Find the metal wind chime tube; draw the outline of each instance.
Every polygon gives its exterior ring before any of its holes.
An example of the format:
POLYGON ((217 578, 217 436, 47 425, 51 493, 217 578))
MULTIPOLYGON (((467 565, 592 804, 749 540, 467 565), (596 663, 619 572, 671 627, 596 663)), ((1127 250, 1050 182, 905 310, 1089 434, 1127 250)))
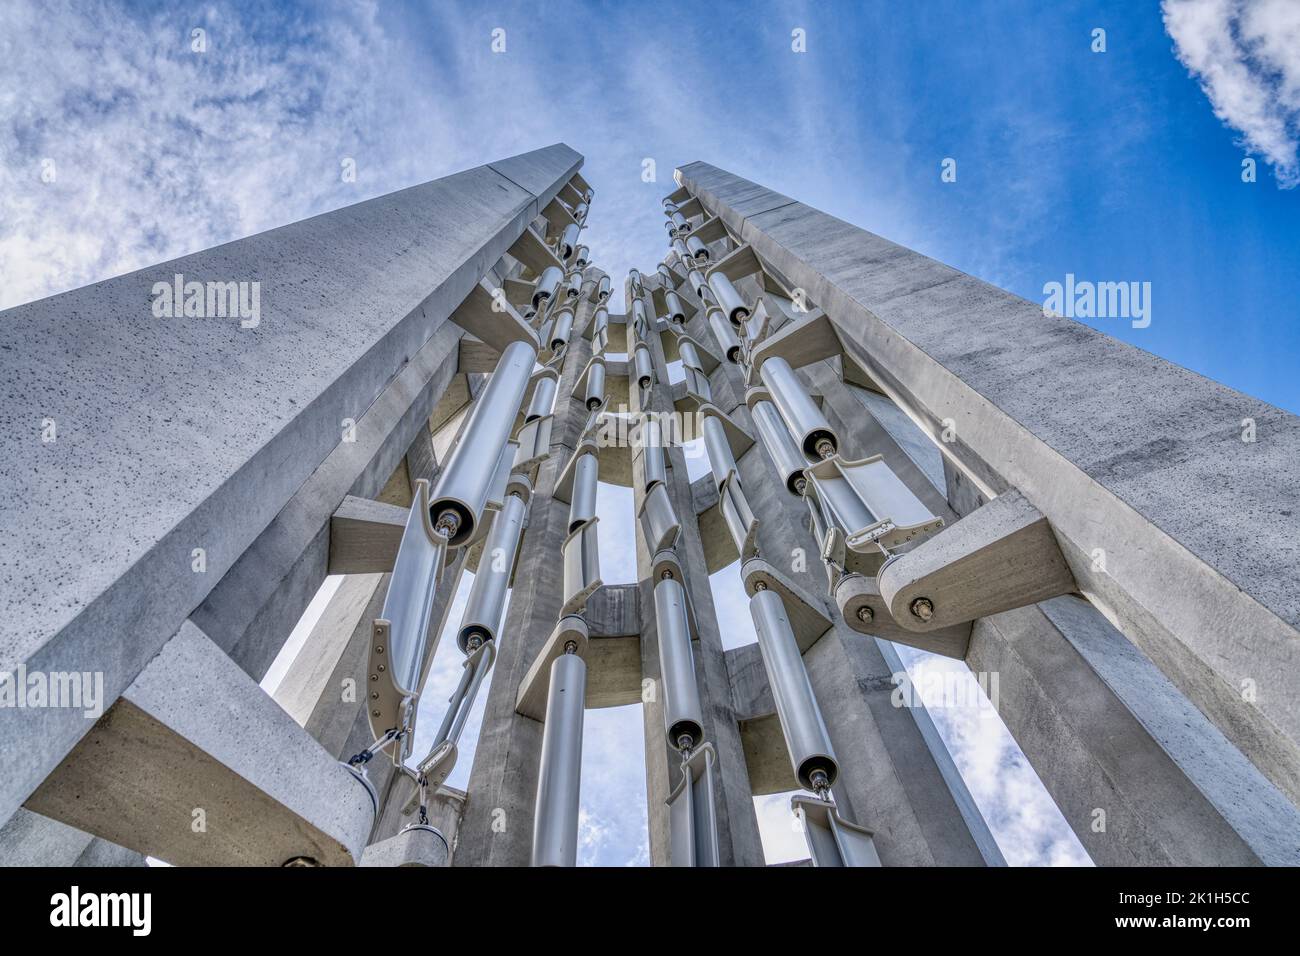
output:
POLYGON ((532 299, 533 308, 540 310, 544 304, 554 298, 564 280, 564 271, 557 266, 547 266, 535 283, 532 299))
POLYGON ((734 329, 721 309, 716 307, 710 307, 707 314, 709 327, 728 360, 734 363, 739 363, 742 355, 742 347, 741 342, 734 329))
POLYGON ((785 488, 794 496, 801 497, 806 483, 805 471, 807 462, 802 452, 791 436, 776 407, 767 398, 759 398, 750 404, 751 415, 759 440, 781 477, 785 488))
POLYGON ((560 259, 566 262, 570 260, 577 248, 581 226, 576 223, 570 223, 563 231, 557 243, 557 251, 560 259))
POLYGON ((458 643, 462 652, 468 653, 473 650, 472 642, 475 637, 482 641, 490 641, 496 638, 522 531, 527 506, 528 482, 523 476, 515 476, 514 483, 500 510, 495 516, 479 562, 458 635, 458 643))
POLYGON ((530 422, 551 415, 558 387, 558 378, 552 375, 548 375, 539 378, 534 388, 525 416, 525 422, 530 422))
POLYGON ((750 598, 750 609, 762 657, 796 778, 801 786, 825 799, 838 776, 838 764, 783 602, 776 592, 762 587, 750 598))
POLYGON ((567 648, 551 665, 549 686, 539 770, 531 864, 536 867, 571 867, 576 865, 581 773, 581 761, 586 681, 586 664, 576 652, 567 648))
POLYGON ((593 451, 584 451, 575 462, 573 484, 571 495, 569 525, 570 532, 595 517, 599 467, 597 454, 593 451))
POLYGON ((655 615, 662 681, 664 689, 664 717, 668 744, 686 756, 703 740, 703 716, 694 667, 685 589, 669 569, 665 569, 654 587, 655 615))
POLYGON ((603 408, 605 401, 605 390, 606 368, 603 360, 598 355, 593 361, 587 373, 585 397, 585 406, 589 411, 596 412, 603 408))
POLYGON ((602 276, 597 285, 597 297, 599 302, 603 303, 611 296, 612 286, 609 276, 602 276))
POLYGON ((536 354, 533 345, 517 340, 506 346, 490 379, 476 402, 463 434, 440 476, 431 507, 435 530, 446 530, 451 548, 469 541, 477 529, 497 469, 500 452, 509 438, 535 363, 536 354))
POLYGON ((789 431, 812 462, 834 455, 839 447, 838 437, 825 417, 804 388, 786 359, 780 356, 771 356, 761 363, 760 376, 789 431))
POLYGON ((708 284, 719 305, 732 323, 739 326, 750 315, 750 310, 729 278, 721 272, 715 271, 708 276, 708 284))
POLYGON ((574 314, 571 308, 564 306, 555 314, 548 335, 551 352, 558 352, 567 345, 573 328, 574 320, 574 314))

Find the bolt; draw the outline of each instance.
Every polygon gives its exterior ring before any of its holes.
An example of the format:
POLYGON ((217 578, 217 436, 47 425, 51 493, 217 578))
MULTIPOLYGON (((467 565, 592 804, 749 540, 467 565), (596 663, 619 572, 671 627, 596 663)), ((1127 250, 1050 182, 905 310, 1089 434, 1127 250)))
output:
POLYGON ((681 734, 677 739, 677 746, 680 751, 688 752, 693 748, 694 740, 690 734, 681 734))
POLYGON ((795 480, 795 488, 798 494, 802 496, 806 493, 807 481, 805 478, 800 477, 795 480))
POLYGON ((871 623, 874 618, 874 613, 871 607, 867 605, 863 605, 857 610, 856 615, 858 620, 863 623, 871 623))
POLYGON ((483 642, 481 635, 475 634, 468 638, 467 643, 467 649, 471 652, 475 651, 482 646, 483 642))
POLYGON ((449 509, 441 513, 438 517, 434 527, 434 531, 444 537, 449 539, 454 536, 459 527, 461 522, 459 516, 453 511, 449 509))
POLYGON ((674 576, 671 569, 666 568, 662 571, 660 576, 661 580, 673 580, 674 576))
POLYGON ((810 776, 810 784, 819 797, 823 797, 830 786, 828 777, 824 771, 819 769, 812 772, 810 776))
POLYGON ((570 640, 565 643, 564 648, 564 654, 574 654, 578 648, 577 641, 570 640))
POLYGON ((768 590, 768 584, 764 581, 760 580, 756 581, 754 586, 756 592, 760 592, 768 590))
POLYGON ((928 598, 918 597, 911 604, 910 608, 911 614, 923 622, 929 622, 934 617, 934 607, 932 602, 928 598))
POLYGON ((816 445, 816 450, 820 457, 824 459, 828 459, 834 456, 836 452, 835 444, 831 440, 823 438, 816 445))

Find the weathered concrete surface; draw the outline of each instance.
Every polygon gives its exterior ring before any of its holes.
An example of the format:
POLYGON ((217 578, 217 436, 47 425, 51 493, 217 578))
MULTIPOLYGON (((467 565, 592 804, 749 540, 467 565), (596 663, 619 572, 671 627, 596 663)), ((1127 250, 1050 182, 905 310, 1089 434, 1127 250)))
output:
POLYGON ((1300 795, 1300 588, 1300 485, 1282 480, 1300 459, 1300 419, 1069 320, 1043 317, 1041 307, 703 162, 678 169, 678 180, 829 314, 853 358, 898 402, 937 436, 945 418, 954 420, 957 439, 944 449, 988 493, 1016 487, 1050 520, 1082 591, 1263 771, 1295 801, 1300 795), (1254 419, 1259 441, 1242 443, 1242 420, 1254 419), (1253 702, 1242 692, 1247 680, 1258 689, 1253 702), (1097 548, 1106 554, 1104 572, 1094 565, 1097 548))
MULTIPOLYGON (((1083 845, 1097 865, 1199 865, 1287 861, 1288 835, 1300 831, 1294 807, 1160 672, 1096 610, 1078 598, 1062 597, 1033 607, 996 615, 976 623, 966 661, 975 672, 998 675, 998 712, 1083 845), (1106 830, 1094 829, 1098 809, 1106 811, 1106 830)), ((824 410, 855 456, 878 452, 932 511, 951 522, 984 503, 969 481, 954 481, 961 472, 943 468, 936 445, 890 402, 841 384, 833 367, 826 362, 804 370, 810 384, 824 395, 824 410)))
POLYGON ((374 797, 195 626, 188 622, 27 801, 27 808, 132 849, 178 865, 281 865, 295 857, 308 857, 324 865, 351 865, 359 860, 375 817, 374 797))
POLYGON ((20 808, 0 829, 0 866, 9 867, 89 866, 143 866, 146 862, 141 854, 28 810, 20 808))
MULTIPOLYGON (((8 311, 0 322, 0 346, 16 359, 6 364, 0 496, 25 507, 6 518, 0 541, 0 670, 101 671, 109 700, 120 694, 338 444, 347 418, 357 420, 581 163, 581 156, 561 144, 504 162, 468 171, 8 311), (152 286, 180 274, 192 281, 260 282, 260 323, 243 329, 237 319, 161 319, 151 315, 152 286), (195 548, 205 549, 207 573, 192 571, 195 548), (42 422, 56 422, 57 441, 41 442, 42 422)), ((91 725, 67 708, 0 710, 0 820, 8 817, 91 725)), ((255 653, 250 673, 275 655, 255 653)))

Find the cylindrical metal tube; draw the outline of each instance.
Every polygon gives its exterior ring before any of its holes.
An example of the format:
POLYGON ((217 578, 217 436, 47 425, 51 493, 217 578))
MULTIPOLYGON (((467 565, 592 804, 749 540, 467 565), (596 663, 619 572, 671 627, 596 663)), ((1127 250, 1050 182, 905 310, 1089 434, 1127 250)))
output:
POLYGON ((679 233, 685 233, 691 231, 691 226, 688 220, 678 211, 673 211, 670 215, 671 221, 679 233))
POLYGON ((723 424, 716 415, 706 415, 701 426, 711 469, 717 482, 721 484, 729 473, 738 470, 723 424))
POLYGON ((675 291, 669 290, 665 292, 665 301, 668 312, 669 321, 680 324, 685 322, 685 310, 680 298, 675 291))
POLYGON ((586 674, 586 665, 577 654, 563 654, 552 663, 538 777, 532 852, 532 866, 576 866, 586 674))
POLYGON ((838 773, 838 764, 782 600, 774 590, 757 591, 750 599, 750 609, 764 665, 796 779, 805 789, 814 790, 812 775, 818 771, 825 772, 828 786, 834 784, 838 773))
POLYGON ((698 269, 694 268, 689 268, 687 278, 687 283, 697 296, 703 297, 704 290, 707 290, 707 283, 702 272, 698 269))
POLYGON ((707 247, 697 236, 689 236, 686 241, 686 247, 688 251, 695 260, 699 262, 705 262, 709 261, 710 255, 707 247))
POLYGON ((464 432, 441 474, 432 497, 431 518, 436 523, 441 512, 451 510, 459 519, 459 526, 448 543, 454 548, 470 539, 476 529, 499 463, 501 452, 509 438, 535 363, 536 354, 529 342, 517 341, 509 344, 502 352, 496 368, 474 406, 464 432))
POLYGON ((643 300, 639 297, 633 299, 632 306, 632 310, 633 322, 644 325, 647 320, 646 312, 643 300))
POLYGON ((552 353, 567 345, 573 327, 574 319, 574 313, 570 308, 564 307, 558 311, 554 318, 550 333, 550 346, 552 353))
POLYGON ((629 280, 634 296, 638 296, 643 292, 642 277, 638 269, 633 268, 629 273, 629 280))
POLYGON ((720 347, 724 352, 728 360, 732 362, 739 362, 741 353, 741 343, 735 332, 734 328, 728 320, 722 310, 718 308, 709 308, 708 313, 708 320, 709 326, 720 347))
POLYGON ((592 335, 593 351, 598 354, 604 351, 608 341, 608 310, 601 306, 596 309, 593 319, 593 331, 592 335))
POLYGON ((681 261, 692 261, 693 257, 682 238, 674 238, 671 243, 671 248, 681 261))
POLYGON ((532 300, 533 307, 540 310, 543 302, 549 301, 555 295, 564 279, 563 270, 555 266, 548 266, 542 273, 535 284, 532 300))
POLYGON ((597 289, 597 296, 599 301, 603 303, 608 299, 611 293, 611 279, 607 276, 603 276, 599 281, 597 289))
POLYGON ((589 451, 581 454, 575 465, 570 504, 569 532, 595 516, 598 478, 598 460, 595 454, 589 451))
POLYGON ((709 286, 720 306, 733 324, 739 325, 749 316, 750 310, 729 278, 721 272, 713 272, 708 279, 709 286))
POLYGON ((756 401, 751 410, 751 416, 757 429, 759 439, 776 468, 789 492, 797 497, 801 495, 798 485, 803 478, 807 462, 791 435, 775 406, 769 401, 756 401))
POLYGON ((572 299, 578 298, 581 292, 582 282, 582 272, 575 270, 566 276, 565 289, 567 298, 572 299))
POLYGON ((703 372, 703 367, 699 357, 698 352, 692 342, 684 338, 679 341, 678 350, 683 366, 703 372))
POLYGON ((469 637, 478 634, 484 641, 496 638, 527 505, 519 494, 507 494, 501 511, 495 516, 478 565, 457 640, 462 653, 467 651, 469 637))
POLYGON ((580 244, 577 249, 575 255, 575 265, 580 270, 585 268, 589 263, 589 248, 584 244, 580 244))
POLYGON ((666 481, 665 455, 662 446, 662 437, 660 424, 656 417, 647 417, 642 428, 641 438, 643 446, 644 487, 647 492, 654 483, 666 481))
POLYGON ((566 262, 570 259, 576 249, 580 232, 580 226, 575 223, 567 226, 563 231, 559 240, 557 248, 560 258, 566 262))
POLYGON ((589 212, 589 204, 586 202, 581 202, 574 208, 574 218, 583 223, 589 212))
POLYGON ((702 709, 694 668, 685 590, 676 579, 660 579, 654 586, 656 625, 664 698, 664 716, 668 745, 679 750, 682 736, 688 736, 692 748, 703 742, 702 709))
POLYGON ((638 344, 634 350, 634 364, 638 385, 643 388, 647 387, 653 382, 653 365, 648 347, 643 344, 638 344))
POLYGON ((662 263, 657 266, 656 271, 663 279, 669 288, 674 288, 676 283, 672 272, 667 265, 662 263))
POLYGON ((671 238, 676 236, 677 232, 677 228, 674 222, 669 218, 664 223, 666 231, 671 241, 671 238))
POLYGON ((772 356, 763 361, 760 371, 760 376, 790 433, 808 458, 814 461, 822 459, 816 447, 823 441, 828 441, 838 450, 838 436, 797 377, 788 362, 781 356, 772 356))
POLYGON ((552 413, 559 380, 555 376, 545 375, 536 382, 525 417, 526 422, 536 420, 552 413))
POLYGON ((600 410, 605 404, 605 391, 606 369, 602 362, 593 363, 588 371, 586 384, 585 405, 591 411, 600 410))

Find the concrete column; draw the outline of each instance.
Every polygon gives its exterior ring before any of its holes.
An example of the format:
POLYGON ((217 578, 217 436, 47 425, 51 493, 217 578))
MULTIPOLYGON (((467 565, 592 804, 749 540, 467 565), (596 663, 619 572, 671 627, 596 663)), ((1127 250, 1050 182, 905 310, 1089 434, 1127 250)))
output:
POLYGON ((986 496, 1015 488, 1048 519, 1082 594, 1124 633, 1293 803, 1300 799, 1300 594, 1293 584, 1300 576, 1300 505, 1293 484, 1278 480, 1300 460, 1300 419, 1071 320, 1044 317, 1041 307, 709 164, 693 163, 677 171, 678 181, 731 228, 793 288, 798 287, 827 312, 853 362, 932 435, 951 434, 944 453, 986 496), (1257 441, 1242 442, 1242 420, 1254 422, 1257 441))
MULTIPOLYGON (((977 621, 966 660, 974 672, 999 675, 999 714, 1090 856, 1099 865, 1195 865, 1296 864, 1300 851, 1284 835, 1300 831, 1300 815, 1287 799, 1151 662, 1087 601, 1069 596, 977 621)), ((810 384, 824 396, 827 416, 851 444, 854 455, 879 454, 933 513, 952 523, 984 501, 957 469, 941 469, 935 444, 885 398, 870 399, 874 413, 842 382, 832 364, 822 362, 805 370, 810 384)))

